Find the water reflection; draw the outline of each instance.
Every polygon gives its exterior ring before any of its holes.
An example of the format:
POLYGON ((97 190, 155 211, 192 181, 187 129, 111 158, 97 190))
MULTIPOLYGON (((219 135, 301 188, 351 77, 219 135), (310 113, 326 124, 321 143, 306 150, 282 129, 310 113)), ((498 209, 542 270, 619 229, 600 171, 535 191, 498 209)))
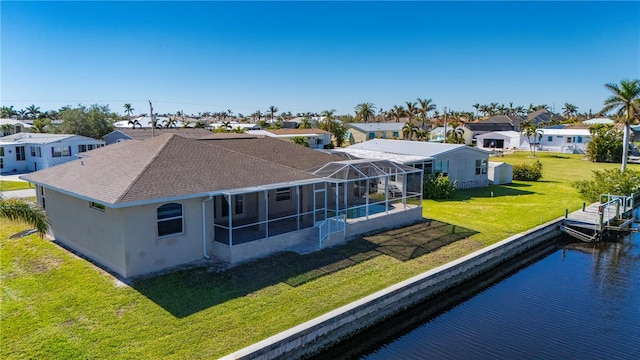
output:
MULTIPOLYGON (((326 352, 317 358, 414 359, 515 359, 541 358, 584 359, 640 359, 640 234, 636 233, 617 243, 583 244, 569 244, 521 270, 481 290, 472 297, 421 320, 416 324, 386 334, 393 320, 367 332, 384 340, 373 346, 366 344, 355 353, 326 352)), ((419 317, 422 312, 428 313, 436 304, 422 304, 410 310, 409 315, 400 315, 397 322, 411 323, 411 316, 419 317)), ((341 346, 349 351, 367 342, 361 337, 341 346)))

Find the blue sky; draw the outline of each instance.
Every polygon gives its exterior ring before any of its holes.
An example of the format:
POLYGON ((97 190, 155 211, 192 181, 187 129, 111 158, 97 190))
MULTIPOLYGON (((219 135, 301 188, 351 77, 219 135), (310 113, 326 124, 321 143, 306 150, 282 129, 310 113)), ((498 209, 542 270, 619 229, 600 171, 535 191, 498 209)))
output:
POLYGON ((526 106, 532 103, 553 105, 558 113, 566 101, 578 106, 580 111, 598 111, 608 94, 602 84, 640 77, 640 2, 215 2, 25 2, 1 1, 1 57, 0 104, 20 109, 35 104, 45 111, 75 104, 109 104, 112 110, 123 114, 123 103, 131 103, 138 112, 148 112, 148 99, 159 113, 172 113, 180 110, 191 113, 231 110, 236 114, 267 110, 272 104, 282 111, 300 112, 336 109, 338 114, 352 113, 357 104, 368 101, 385 110, 419 98, 432 98, 441 113, 443 107, 460 111, 473 111, 472 104, 494 102, 526 106))

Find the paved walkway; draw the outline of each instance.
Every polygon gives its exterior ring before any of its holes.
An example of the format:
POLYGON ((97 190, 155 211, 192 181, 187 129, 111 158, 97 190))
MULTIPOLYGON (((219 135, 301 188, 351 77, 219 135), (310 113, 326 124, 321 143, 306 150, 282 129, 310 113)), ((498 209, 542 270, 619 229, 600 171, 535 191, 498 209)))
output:
MULTIPOLYGON (((1 192, 3 198, 7 199, 8 198, 24 198, 33 197, 37 195, 35 189, 26 189, 22 190, 5 191, 1 192)), ((0 175, 0 180, 7 181, 13 181, 26 182, 18 177, 25 174, 12 174, 10 175, 0 175)))
POLYGON ((35 189, 26 189, 24 190, 18 190, 0 192, 5 199, 12 198, 22 198, 35 197, 36 193, 35 189))

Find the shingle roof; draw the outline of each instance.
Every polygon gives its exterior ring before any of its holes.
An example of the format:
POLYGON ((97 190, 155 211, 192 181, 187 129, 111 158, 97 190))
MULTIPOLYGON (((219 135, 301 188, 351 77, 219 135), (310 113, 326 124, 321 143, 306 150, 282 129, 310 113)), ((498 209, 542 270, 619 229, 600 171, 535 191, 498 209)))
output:
POLYGON ((562 121, 566 120, 565 118, 557 114, 551 112, 545 109, 539 109, 527 115, 527 119, 531 121, 532 123, 537 124, 549 122, 553 120, 562 121))
POLYGON ((201 139, 200 141, 206 142, 219 147, 287 166, 296 169, 306 171, 333 161, 341 161, 343 159, 335 155, 328 154, 275 138, 265 137, 260 138, 246 139, 201 139))
POLYGON ((176 134, 184 137, 193 138, 197 138, 204 137, 214 134, 209 130, 201 128, 165 128, 159 129, 143 128, 131 129, 125 128, 121 128, 113 131, 115 132, 119 132, 125 135, 134 140, 144 140, 152 137, 152 135, 157 136, 161 134, 176 134))
POLYGON ((273 134, 279 135, 300 134, 327 134, 330 132, 320 129, 316 129, 318 128, 313 129, 295 128, 297 129, 289 128, 282 128, 284 129, 280 129, 266 130, 269 132, 273 134))
POLYGON ((473 151, 486 152, 486 151, 460 144, 446 144, 434 142, 425 142, 401 140, 395 140, 376 139, 349 146, 343 150, 347 151, 350 149, 358 149, 385 152, 397 154, 401 154, 419 156, 429 158, 461 149, 468 149, 473 151))
MULTIPOLYGON (((130 141, 122 142, 92 151, 90 156, 23 176, 25 180, 89 198, 102 203, 115 205, 140 202, 156 199, 176 198, 213 192, 265 185, 307 180, 317 178, 309 173, 211 144, 215 142, 193 140, 175 135, 163 135, 143 141, 130 141)), ((252 142, 254 146, 259 146, 253 140, 236 140, 252 142)), ((257 151, 268 152, 267 147, 257 151)))

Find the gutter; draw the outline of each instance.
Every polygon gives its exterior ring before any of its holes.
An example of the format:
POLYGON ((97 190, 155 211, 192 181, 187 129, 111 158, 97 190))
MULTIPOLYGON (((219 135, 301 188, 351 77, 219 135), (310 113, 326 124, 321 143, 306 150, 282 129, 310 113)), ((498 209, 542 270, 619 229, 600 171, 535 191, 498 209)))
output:
POLYGON ((209 197, 201 201, 202 211, 202 239, 203 253, 203 257, 207 259, 211 259, 210 258, 207 253, 207 248, 206 244, 207 240, 206 233, 206 218, 205 203, 210 200, 212 200, 213 196, 214 195, 210 194, 207 196, 209 197))

